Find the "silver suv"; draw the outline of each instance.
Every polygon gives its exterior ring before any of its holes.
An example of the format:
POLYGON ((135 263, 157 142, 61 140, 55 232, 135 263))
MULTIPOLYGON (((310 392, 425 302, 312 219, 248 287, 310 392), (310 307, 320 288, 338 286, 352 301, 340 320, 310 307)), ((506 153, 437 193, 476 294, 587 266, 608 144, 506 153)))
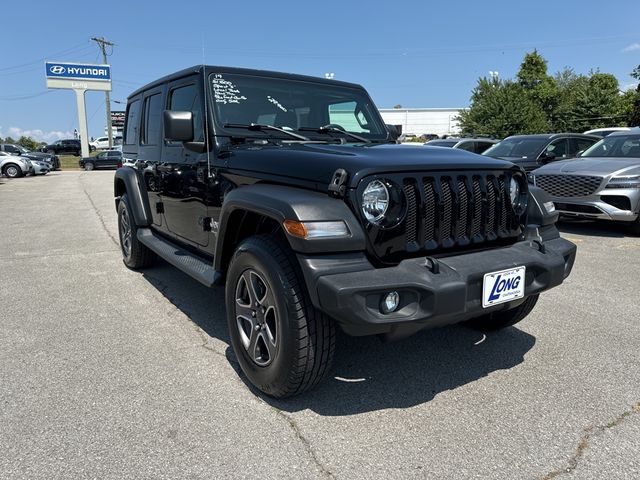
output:
POLYGON ((562 215, 576 217, 611 220, 628 223, 634 233, 640 235, 640 128, 635 128, 628 131, 613 133, 596 143, 575 159, 551 163, 532 172, 531 178, 536 186, 544 190, 551 196, 556 208, 562 215))
POLYGON ((29 159, 23 157, 12 155, 6 152, 0 152, 0 172, 10 178, 17 178, 30 173, 33 173, 34 169, 29 159))

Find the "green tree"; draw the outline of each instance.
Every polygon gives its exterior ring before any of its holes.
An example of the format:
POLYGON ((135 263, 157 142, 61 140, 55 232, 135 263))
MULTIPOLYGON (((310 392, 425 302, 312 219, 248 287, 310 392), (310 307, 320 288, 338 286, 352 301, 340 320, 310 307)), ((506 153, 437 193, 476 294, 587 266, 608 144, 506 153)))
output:
MULTIPOLYGON (((633 105, 629 114, 628 121, 628 126, 640 126, 640 83, 637 84, 635 95, 632 99, 633 105)), ((637 80, 640 81, 640 65, 638 65, 631 73, 630 75, 637 80)))
POLYGON ((15 144, 16 143, 14 139, 8 136, 8 137, 5 138, 3 143, 11 144, 15 144))
POLYGON ((521 84, 517 82, 493 79, 481 78, 472 93, 471 100, 471 107, 467 110, 462 112, 459 117, 460 126, 464 134, 479 134, 502 138, 515 134, 541 133, 548 130, 548 124, 545 113, 538 104, 531 99, 521 84))
POLYGON ((39 146, 39 142, 38 142, 32 138, 27 136, 21 136, 19 140, 18 139, 17 144, 22 146, 28 149, 29 150, 37 150, 39 146))
POLYGON ((535 50, 526 54, 520 66, 517 76, 518 83, 524 88, 531 100, 540 106, 547 116, 549 123, 553 125, 555 113, 559 103, 558 87, 555 79, 547 74, 547 61, 535 50))

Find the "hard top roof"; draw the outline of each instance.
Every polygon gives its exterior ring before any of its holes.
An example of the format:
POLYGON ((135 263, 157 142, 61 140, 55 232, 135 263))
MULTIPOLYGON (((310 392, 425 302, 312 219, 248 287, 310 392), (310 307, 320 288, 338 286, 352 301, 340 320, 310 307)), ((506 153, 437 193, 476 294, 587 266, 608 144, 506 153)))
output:
POLYGON ((278 78, 319 83, 323 83, 329 85, 336 85, 353 88, 363 88, 361 85, 342 81, 317 77, 264 70, 208 65, 197 65, 173 73, 151 82, 131 93, 128 98, 130 98, 144 91, 162 84, 172 81, 197 73, 202 74, 203 68, 205 69, 205 74, 216 73, 222 73, 239 74, 278 78))

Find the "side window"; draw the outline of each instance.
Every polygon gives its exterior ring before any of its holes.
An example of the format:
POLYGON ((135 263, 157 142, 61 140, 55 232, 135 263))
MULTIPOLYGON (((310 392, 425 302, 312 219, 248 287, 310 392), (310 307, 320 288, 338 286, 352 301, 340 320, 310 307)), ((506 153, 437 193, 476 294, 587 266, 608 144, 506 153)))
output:
MULTIPOLYGON (((169 109, 176 111, 191 111, 193 115, 194 141, 199 142, 204 141, 203 114, 203 109, 199 93, 195 84, 175 88, 170 92, 169 109)), ((181 144, 180 142, 169 142, 169 144, 176 145, 181 144)))
POLYGON ((479 142, 474 142, 476 143, 475 152, 476 153, 480 154, 487 150, 492 144, 488 142, 478 141, 479 142))
POLYGON ((576 142, 576 151, 572 154, 574 155, 578 154, 576 153, 587 149, 595 143, 595 141, 586 139, 578 138, 573 140, 576 142))
POLYGON ((140 114, 140 101, 136 100, 128 105, 127 109, 126 120, 126 129, 123 141, 124 144, 136 144, 138 140, 138 133, 140 114))
POLYGON ((471 141, 465 141, 467 142, 462 142, 456 147, 459 149, 460 149, 473 152, 474 150, 474 146, 475 142, 471 141))
POLYGON ((147 145, 156 145, 159 143, 161 128, 162 104, 162 94, 155 94, 145 99, 143 137, 142 135, 141 143, 147 145))
POLYGON ((358 109, 356 101, 338 103, 329 105, 329 123, 341 126, 347 131, 356 132, 369 132, 368 123, 367 119, 362 111, 358 109))
POLYGON ((546 154, 555 156, 555 159, 560 159, 569 157, 569 143, 568 139, 560 139, 562 140, 557 140, 548 145, 545 151, 546 154))

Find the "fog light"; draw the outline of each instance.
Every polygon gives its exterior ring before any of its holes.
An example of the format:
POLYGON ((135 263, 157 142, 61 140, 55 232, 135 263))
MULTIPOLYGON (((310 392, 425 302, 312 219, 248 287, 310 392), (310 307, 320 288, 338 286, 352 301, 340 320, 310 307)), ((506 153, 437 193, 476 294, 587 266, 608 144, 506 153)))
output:
POLYGON ((395 311, 398 307, 400 298, 398 292, 394 291, 386 294, 383 298, 381 305, 381 313, 387 314, 395 311))

